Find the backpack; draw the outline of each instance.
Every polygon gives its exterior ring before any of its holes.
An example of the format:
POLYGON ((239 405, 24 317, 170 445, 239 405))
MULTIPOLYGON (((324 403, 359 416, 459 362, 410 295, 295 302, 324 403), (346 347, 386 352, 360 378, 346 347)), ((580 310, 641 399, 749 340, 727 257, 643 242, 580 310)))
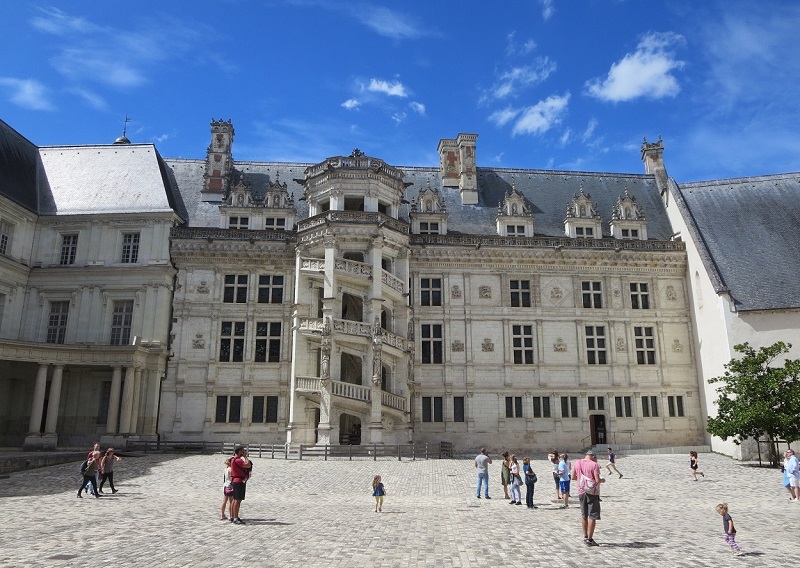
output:
POLYGON ((581 471, 579 482, 579 488, 583 490, 585 494, 594 495, 599 495, 599 484, 596 483, 593 477, 588 477, 581 471))
POLYGON ((81 475, 85 475, 85 473, 88 468, 88 459, 83 461, 80 467, 80 473, 81 475))

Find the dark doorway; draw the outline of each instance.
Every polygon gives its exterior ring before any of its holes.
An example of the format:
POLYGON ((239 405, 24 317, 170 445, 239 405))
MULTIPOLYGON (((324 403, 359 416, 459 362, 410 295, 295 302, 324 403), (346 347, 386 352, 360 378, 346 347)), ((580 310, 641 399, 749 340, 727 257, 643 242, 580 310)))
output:
POLYGON ((590 415, 591 441, 592 445, 602 444, 606 444, 606 421, 604 415, 590 415))
POLYGON ((355 416, 347 414, 342 414, 340 417, 340 444, 345 445, 361 445, 361 420, 355 416))

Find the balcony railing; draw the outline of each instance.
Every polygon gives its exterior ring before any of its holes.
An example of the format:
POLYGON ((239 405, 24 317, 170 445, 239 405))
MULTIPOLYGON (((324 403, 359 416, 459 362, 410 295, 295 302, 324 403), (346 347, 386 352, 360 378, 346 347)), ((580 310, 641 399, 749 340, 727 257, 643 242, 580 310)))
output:
MULTIPOLYGON (((371 387, 333 380, 331 380, 330 385, 331 395, 364 402, 371 402, 371 387)), ((319 377, 297 376, 295 382, 295 389, 300 392, 317 394, 321 392, 322 386, 322 381, 319 377)), ((381 405, 387 407, 406 412, 408 407, 408 400, 402 396, 381 390, 381 405)))
POLYGON ((337 381, 331 380, 331 395, 367 402, 371 402, 371 391, 370 387, 337 381))
POLYGON ((339 223, 373 225, 382 225, 394 230, 403 234, 409 234, 409 228, 408 224, 378 212, 347 211, 337 210, 327 211, 299 222, 297 224, 298 232, 306 231, 320 225, 324 225, 330 223, 339 223))
POLYGON ((403 397, 382 390, 381 395, 381 402, 383 406, 387 406, 405 412, 407 409, 407 400, 403 397))
MULTIPOLYGON (((373 333, 373 328, 370 324, 362 322, 340 319, 332 319, 332 328, 334 332, 355 336, 367 338, 371 338, 373 333)), ((309 333, 322 333, 324 325, 323 319, 319 318, 299 317, 299 331, 309 333)), ((407 350, 407 340, 403 337, 386 330, 382 328, 381 333, 381 337, 383 344, 390 346, 402 351, 407 350)))
POLYGON ((345 259, 335 259, 334 266, 336 270, 345 272, 349 274, 354 274, 370 278, 372 277, 372 266, 368 264, 356 261, 345 259))
POLYGON ((403 281, 385 270, 381 270, 381 279, 382 283, 395 290, 402 294, 404 292, 404 288, 403 281))

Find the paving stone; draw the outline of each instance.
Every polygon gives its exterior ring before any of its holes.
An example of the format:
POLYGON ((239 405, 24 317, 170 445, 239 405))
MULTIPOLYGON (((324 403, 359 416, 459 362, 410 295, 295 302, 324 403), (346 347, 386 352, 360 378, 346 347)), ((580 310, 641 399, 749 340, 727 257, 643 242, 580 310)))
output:
POLYGON ((476 472, 471 460, 286 461, 254 458, 254 470, 241 511, 244 527, 218 520, 224 455, 128 457, 114 467, 118 494, 77 499, 78 462, 16 473, 0 481, 0 501, 5 515, 0 525, 0 567, 62 567, 113 562, 115 566, 216 567, 245 563, 250 566, 395 567, 454 568, 491 565, 538 565, 555 562, 560 566, 613 565, 622 568, 648 565, 691 568, 742 565, 770 567, 784 566, 800 525, 800 504, 789 502, 779 471, 736 462, 723 456, 703 454, 700 461, 707 476, 696 483, 690 478, 687 455, 621 456, 617 464, 625 477, 610 476, 602 488, 602 517, 594 537, 602 546, 589 549, 582 542, 577 496, 568 510, 559 509, 546 460, 537 458, 532 465, 540 477, 536 492, 537 511, 507 504, 499 484, 499 461, 490 466, 491 500, 474 499, 476 472), (713 508, 719 502, 728 502, 746 556, 735 558, 722 539, 722 521, 713 508), (380 474, 388 490, 382 513, 375 513, 370 484, 374 474, 380 474))

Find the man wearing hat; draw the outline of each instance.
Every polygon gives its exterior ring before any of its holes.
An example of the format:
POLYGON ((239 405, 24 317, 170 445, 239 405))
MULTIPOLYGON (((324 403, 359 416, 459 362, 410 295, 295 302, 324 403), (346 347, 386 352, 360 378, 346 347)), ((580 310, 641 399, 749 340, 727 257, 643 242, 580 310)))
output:
POLYGON ((230 509, 230 521, 235 524, 245 524, 239 517, 239 511, 241 503, 245 498, 246 482, 250 475, 252 464, 247 456, 247 451, 244 446, 236 446, 234 450, 234 456, 231 460, 230 466, 233 491, 230 509))
POLYGON ((599 490, 600 484, 606 481, 600 477, 600 471, 595 452, 590 449, 586 453, 584 459, 577 461, 573 467, 571 479, 577 482, 585 544, 589 546, 598 546, 593 537, 596 521, 600 519, 600 497, 599 490))

